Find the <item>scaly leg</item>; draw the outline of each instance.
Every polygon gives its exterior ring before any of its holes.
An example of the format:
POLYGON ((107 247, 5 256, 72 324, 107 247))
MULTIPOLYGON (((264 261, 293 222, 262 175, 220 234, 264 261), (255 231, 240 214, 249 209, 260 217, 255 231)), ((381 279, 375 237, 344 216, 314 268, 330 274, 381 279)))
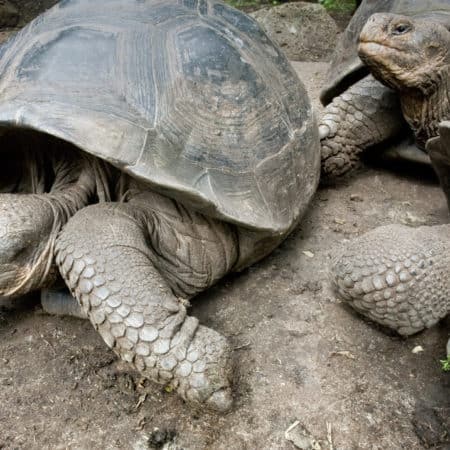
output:
POLYGON ((331 270, 333 283, 338 293, 358 311, 376 322, 391 328, 403 335, 409 335, 430 327, 436 323, 450 312, 450 225, 430 226, 415 228, 399 225, 391 225, 378 228, 350 242, 333 261, 331 270))
POLYGON ((401 111, 399 100, 397 94, 386 87, 369 75, 352 86, 328 105, 320 122, 319 133, 321 140, 322 176, 327 180, 341 176, 359 165, 361 153, 368 148, 384 141, 398 134, 406 126, 401 111))
MULTIPOLYGON (((183 215, 180 204, 170 210, 160 196, 150 194, 150 199, 137 200, 132 203, 106 203, 90 206, 80 211, 71 218, 57 241, 57 263, 65 281, 104 340, 122 359, 132 364, 142 373, 156 382, 171 385, 185 400, 223 411, 231 406, 230 383, 230 349, 225 338, 213 330, 198 324, 198 319, 187 316, 185 303, 175 296, 174 292, 192 295, 199 291, 192 284, 197 282, 204 288, 222 274, 200 272, 195 269, 202 265, 206 254, 217 253, 212 255, 224 271, 229 270, 225 263, 228 255, 221 255, 214 246, 217 241, 221 246, 227 237, 215 238, 207 221, 199 225, 202 236, 196 234, 197 217, 183 215), (187 229, 183 237, 177 240, 178 229, 187 229), (154 210, 149 209, 153 199, 154 210)), ((219 232, 219 222, 213 232, 219 232)))

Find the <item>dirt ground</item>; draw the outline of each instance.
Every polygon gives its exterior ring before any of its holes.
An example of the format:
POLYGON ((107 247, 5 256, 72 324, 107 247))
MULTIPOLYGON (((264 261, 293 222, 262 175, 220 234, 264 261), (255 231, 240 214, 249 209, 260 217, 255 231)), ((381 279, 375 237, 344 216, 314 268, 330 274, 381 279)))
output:
MULTIPOLYGON (((192 313, 228 337, 235 348, 235 405, 231 412, 222 416, 190 409, 175 395, 121 366, 87 321, 48 316, 36 305, 17 312, 3 312, 0 316, 0 449, 131 449, 160 448, 232 450, 259 449, 295 449, 294 445, 285 438, 285 431, 298 421, 290 436, 304 427, 320 442, 322 449, 346 450, 367 449, 376 450, 437 448, 450 450, 450 375, 440 371, 439 359, 443 357, 450 328, 448 321, 406 340, 370 324, 339 303, 327 285, 327 265, 332 247, 382 224, 398 222, 412 225, 445 223, 449 218, 443 195, 429 171, 411 174, 371 166, 337 187, 320 189, 300 227, 268 258, 240 274, 231 276, 195 300, 192 313), (419 344, 424 352, 411 352, 419 344)), ((321 63, 296 63, 296 68, 315 99, 327 64, 321 63)))

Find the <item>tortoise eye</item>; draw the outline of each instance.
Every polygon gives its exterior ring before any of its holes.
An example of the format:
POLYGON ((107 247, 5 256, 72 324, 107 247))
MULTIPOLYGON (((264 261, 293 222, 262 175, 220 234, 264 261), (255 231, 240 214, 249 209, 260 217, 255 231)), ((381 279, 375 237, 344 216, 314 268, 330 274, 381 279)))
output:
POLYGON ((411 30, 411 25, 406 23, 400 23, 396 25, 395 25, 392 31, 393 34, 396 35, 401 35, 406 33, 411 30))

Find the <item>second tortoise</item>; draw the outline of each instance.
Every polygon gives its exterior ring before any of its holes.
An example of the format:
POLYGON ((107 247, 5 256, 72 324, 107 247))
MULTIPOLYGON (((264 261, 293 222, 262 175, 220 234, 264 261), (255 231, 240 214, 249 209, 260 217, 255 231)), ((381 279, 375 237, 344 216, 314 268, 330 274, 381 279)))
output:
MULTIPOLYGON (((359 7, 338 43, 329 71, 328 79, 321 93, 321 99, 326 107, 319 126, 321 139, 322 169, 323 178, 331 181, 346 174, 359 165, 362 154, 373 149, 377 152, 390 148, 391 152, 419 162, 430 162, 425 149, 427 137, 421 130, 419 122, 413 123, 404 109, 406 95, 402 100, 398 90, 374 77, 368 65, 363 62, 358 54, 358 46, 361 32, 369 17, 376 13, 397 14, 413 20, 424 20, 431 29, 442 26, 450 30, 450 3, 446 0, 380 0, 370 1, 364 0, 359 7), (385 144, 391 140, 397 141, 393 147, 385 144)), ((423 55, 421 63, 432 72, 433 54, 423 55)), ((385 33, 402 33, 401 27, 397 30, 393 27, 380 30, 380 41, 385 33)), ((398 52, 398 57, 415 50, 406 48, 398 52)), ((441 110, 445 107, 438 100, 433 107, 441 110)), ((439 38, 435 37, 433 47, 439 47, 439 38)))
MULTIPOLYGON (((390 225, 376 229, 346 244, 335 258, 332 267, 332 277, 337 290, 355 309, 375 321, 391 328, 403 335, 409 335, 434 325, 450 312, 450 224, 435 226, 426 226, 414 228, 400 225, 390 225)), ((373 81, 378 80, 398 97, 404 117, 419 142, 426 148, 450 208, 450 31, 440 23, 421 18, 413 18, 402 15, 379 13, 369 18, 360 35, 359 55, 374 76, 373 81)))

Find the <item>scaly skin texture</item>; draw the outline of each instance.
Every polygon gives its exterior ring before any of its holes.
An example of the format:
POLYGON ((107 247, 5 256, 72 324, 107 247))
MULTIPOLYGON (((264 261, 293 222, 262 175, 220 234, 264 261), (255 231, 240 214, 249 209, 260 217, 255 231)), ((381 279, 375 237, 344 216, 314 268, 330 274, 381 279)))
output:
POLYGON ((404 335, 409 335, 432 326, 450 312, 450 278, 448 274, 450 263, 450 225, 414 228, 398 225, 389 225, 377 229, 353 241, 340 250, 338 256, 334 257, 332 265, 333 283, 339 294, 358 311, 376 322, 391 328, 404 335))
POLYGON ((71 218, 58 239, 56 261, 67 284, 94 326, 106 342, 121 358, 135 366, 137 370, 156 382, 172 386, 186 401, 196 404, 204 404, 216 410, 225 411, 231 406, 230 379, 230 348, 225 338, 213 330, 198 324, 198 320, 186 315, 186 299, 205 289, 219 279, 236 264, 238 253, 236 234, 233 227, 188 211, 171 199, 149 192, 145 192, 126 203, 107 203, 89 206, 80 211, 71 218))
POLYGON ((361 153, 368 148, 397 135, 405 126, 397 94, 392 90, 384 86, 370 75, 351 86, 351 87, 342 94, 334 99, 326 108, 319 126, 321 141, 321 165, 323 179, 331 180, 344 175, 359 165, 361 153))
MULTIPOLYGON (((397 225, 392 225, 371 231, 345 246, 333 260, 332 269, 332 280, 338 292, 357 310, 368 317, 405 335, 413 334, 434 324, 450 312, 450 225, 414 228, 397 225)), ((371 69, 376 78, 386 85, 396 90, 401 101, 402 109, 420 145, 427 145, 431 160, 446 195, 450 200, 450 123, 444 121, 450 118, 449 100, 450 32, 439 24, 388 14, 375 14, 368 21, 361 34, 359 52, 362 59, 371 69)))

